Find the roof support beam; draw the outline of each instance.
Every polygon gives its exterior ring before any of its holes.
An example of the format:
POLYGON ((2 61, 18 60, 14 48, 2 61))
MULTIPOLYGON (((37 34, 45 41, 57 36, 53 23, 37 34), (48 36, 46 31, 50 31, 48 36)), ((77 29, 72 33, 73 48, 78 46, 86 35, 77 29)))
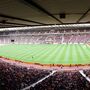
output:
POLYGON ((19 25, 22 26, 20 25, 25 26, 32 26, 30 25, 18 23, 8 22, 4 22, 0 21, 0 23, 4 25, 4 24, 15 25, 19 25))
POLYGON ((4 28, 15 27, 19 27, 21 26, 13 25, 4 25, 0 24, 0 28, 4 28))
POLYGON ((33 6, 46 14, 56 20, 61 24, 64 22, 61 21, 49 12, 42 7, 38 4, 32 0, 23 0, 25 1, 29 4, 33 6))
POLYGON ((0 18, 1 17, 12 19, 23 21, 28 22, 35 23, 43 25, 47 25, 46 24, 39 22, 30 20, 17 17, 7 15, 3 14, 0 14, 0 18))
POLYGON ((77 21, 76 23, 79 23, 87 14, 90 10, 89 8, 77 21))

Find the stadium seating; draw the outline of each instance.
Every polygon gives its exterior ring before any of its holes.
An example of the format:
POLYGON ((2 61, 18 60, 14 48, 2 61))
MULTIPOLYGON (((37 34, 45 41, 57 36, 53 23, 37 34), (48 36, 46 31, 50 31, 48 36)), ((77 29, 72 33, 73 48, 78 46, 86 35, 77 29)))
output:
MULTIPOLYGON (((50 74, 51 70, 40 69, 36 69, 31 67, 32 68, 23 67, 4 62, 1 59, 0 61, 0 90, 20 90, 36 82, 47 75, 50 74)), ((90 90, 90 84, 77 70, 75 71, 58 71, 54 74, 45 80, 40 83, 39 83, 35 86, 30 88, 29 90, 90 90)), ((88 75, 90 75, 90 70, 84 70, 84 72, 88 75)))
POLYGON ((0 60, 0 90, 19 90, 27 86, 28 86, 33 83, 37 81, 41 78, 44 77, 50 73, 50 71, 48 70, 42 70, 44 69, 40 70, 32 68, 29 68, 23 67, 12 65, 8 63, 2 62, 0 60))
POLYGON ((0 37, 0 44, 7 44, 12 43, 11 40, 14 40, 14 43, 17 44, 41 44, 50 43, 54 44, 67 43, 85 43, 90 42, 90 36, 89 32, 90 34, 89 30, 34 30, 32 31, 28 31, 12 32, 7 32, 9 33, 2 32, 2 35, 0 37))

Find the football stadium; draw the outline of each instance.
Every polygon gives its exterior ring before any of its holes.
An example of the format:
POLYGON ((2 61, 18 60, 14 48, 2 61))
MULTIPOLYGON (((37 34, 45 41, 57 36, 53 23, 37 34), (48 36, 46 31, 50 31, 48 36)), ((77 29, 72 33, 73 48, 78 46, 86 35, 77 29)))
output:
POLYGON ((0 90, 90 90, 90 4, 90 0, 77 0, 73 1, 69 0, 12 0, 1 0, 0 3, 0 90))

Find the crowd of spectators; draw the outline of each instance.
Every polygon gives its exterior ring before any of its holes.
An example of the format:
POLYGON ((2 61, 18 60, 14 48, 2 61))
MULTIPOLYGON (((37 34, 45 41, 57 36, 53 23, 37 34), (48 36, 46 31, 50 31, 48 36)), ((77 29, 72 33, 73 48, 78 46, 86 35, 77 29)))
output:
POLYGON ((0 61, 0 90, 20 90, 25 87, 29 86, 31 84, 36 82, 40 79, 44 77, 50 73, 50 71, 49 70, 39 69, 29 68, 20 66, 12 65, 8 63, 0 61))
POLYGON ((86 75, 87 76, 90 78, 90 70, 84 70, 84 72, 86 75))
POLYGON ((90 83, 77 71, 62 71, 64 72, 58 71, 60 72, 56 72, 52 77, 50 77, 41 83, 35 86, 34 89, 32 87, 32 90, 37 90, 37 89, 42 90, 90 90, 90 83))
MULTIPOLYGON (((14 65, 9 63, 3 62, 1 59, 0 61, 0 90, 20 90, 34 83, 43 78, 51 73, 51 70, 41 69, 37 69, 33 67, 29 68, 21 66, 14 65)), ((58 71, 54 73, 54 74, 43 81, 39 83, 33 87, 32 87, 28 90, 90 90, 90 83, 78 72, 80 71, 75 70, 73 71, 58 71)), ((90 70, 84 70, 84 72, 89 78, 90 76, 90 70)))
POLYGON ((30 31, 26 31, 25 29, 25 31, 11 32, 5 33, 5 32, 0 35, 0 44, 8 44, 12 43, 11 41, 13 40, 15 44, 43 44, 48 43, 52 44, 50 43, 54 44, 69 43, 85 43, 90 42, 90 30, 79 30, 75 29, 77 30, 35 30, 31 31, 30 29, 30 31))

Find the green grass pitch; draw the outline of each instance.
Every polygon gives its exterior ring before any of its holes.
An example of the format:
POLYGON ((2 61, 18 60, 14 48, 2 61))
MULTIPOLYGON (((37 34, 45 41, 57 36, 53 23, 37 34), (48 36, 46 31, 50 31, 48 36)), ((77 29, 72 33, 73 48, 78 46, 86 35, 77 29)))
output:
POLYGON ((40 44, 34 45, 36 44, 32 45, 34 44, 28 45, 30 44, 18 45, 12 44, 10 45, 6 45, 0 46, 0 56, 3 56, 11 59, 24 61, 25 62, 31 62, 35 63, 48 64, 90 64, 90 47, 89 45, 81 44, 40 44))

